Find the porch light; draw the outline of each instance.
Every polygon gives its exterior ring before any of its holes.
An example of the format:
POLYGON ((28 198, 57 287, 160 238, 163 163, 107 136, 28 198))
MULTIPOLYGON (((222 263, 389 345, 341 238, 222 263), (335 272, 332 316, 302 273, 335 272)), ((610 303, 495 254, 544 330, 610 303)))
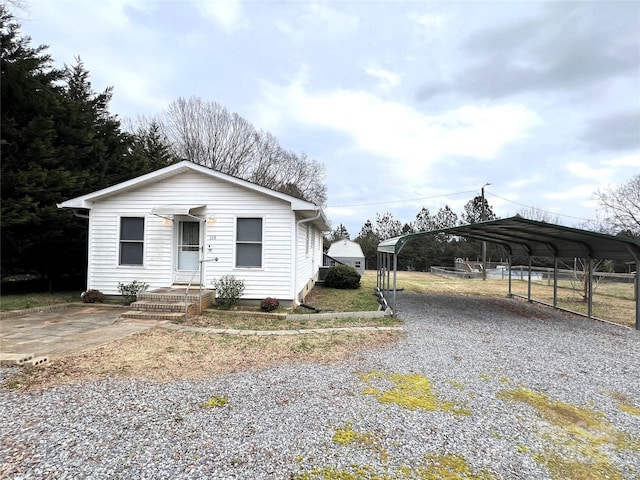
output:
POLYGON ((215 217, 211 216, 209 216, 207 220, 207 223, 210 224, 215 224, 217 220, 215 217))

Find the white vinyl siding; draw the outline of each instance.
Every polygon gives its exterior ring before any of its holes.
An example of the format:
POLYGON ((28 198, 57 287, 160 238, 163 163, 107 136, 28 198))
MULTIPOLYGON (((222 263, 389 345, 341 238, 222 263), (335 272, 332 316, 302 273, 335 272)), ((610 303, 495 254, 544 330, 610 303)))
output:
POLYGON ((244 299, 262 299, 268 297, 290 300, 296 295, 293 283, 295 259, 292 250, 291 238, 295 227, 295 215, 289 203, 230 183, 194 172, 185 172, 166 179, 96 201, 90 213, 89 288, 96 288, 107 294, 118 294, 118 283, 129 283, 135 280, 146 282, 152 289, 172 285, 176 254, 173 222, 150 214, 152 208, 166 204, 207 205, 204 209, 193 211, 204 220, 204 249, 203 253, 204 287, 211 287, 211 282, 225 275, 233 275, 245 282, 244 299), (262 268, 236 268, 236 222, 237 218, 262 218, 262 268), (143 266, 119 265, 119 237, 118 226, 120 217, 143 217, 145 221, 145 254, 143 266))
POLYGON ((317 280, 318 267, 322 264, 322 242, 321 238, 322 234, 312 223, 304 223, 299 225, 296 239, 297 243, 297 257, 296 262, 297 266, 296 285, 296 297, 300 293, 311 280, 317 280))

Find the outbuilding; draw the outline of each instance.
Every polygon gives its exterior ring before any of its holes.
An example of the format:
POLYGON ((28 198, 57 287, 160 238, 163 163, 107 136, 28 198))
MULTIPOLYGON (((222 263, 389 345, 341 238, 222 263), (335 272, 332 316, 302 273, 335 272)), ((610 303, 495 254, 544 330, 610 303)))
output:
POLYGON ((332 244, 327 253, 330 258, 330 267, 338 263, 347 265, 352 267, 362 275, 365 270, 365 258, 359 243, 347 239, 343 239, 332 244))

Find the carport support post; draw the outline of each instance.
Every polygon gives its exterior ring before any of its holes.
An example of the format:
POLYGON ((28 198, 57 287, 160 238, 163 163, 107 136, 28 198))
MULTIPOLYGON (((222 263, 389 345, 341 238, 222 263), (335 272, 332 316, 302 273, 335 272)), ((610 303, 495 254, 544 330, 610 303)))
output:
POLYGON ((528 301, 531 302, 531 280, 532 258, 529 254, 528 261, 528 301))
POLYGON ((511 299, 513 297, 512 292, 512 257, 509 253, 508 258, 508 294, 511 299))
POLYGON ((635 326, 636 330, 640 330, 640 283, 639 279, 640 263, 640 249, 635 249, 628 247, 630 252, 633 257, 635 261, 635 265, 634 290, 635 307, 636 321, 635 326))
POLYGON ((559 262, 558 258, 554 254, 553 260, 554 258, 553 275, 553 308, 557 307, 558 279, 558 270, 559 262))
POLYGON ((396 298, 397 276, 397 254, 394 253, 393 257, 394 267, 393 288, 393 311, 395 317, 396 311, 396 298))
POLYGON ((588 316, 590 319, 593 315, 593 258, 589 256, 588 261, 588 276, 587 280, 588 284, 587 283, 588 307, 588 316))
MULTIPOLYGON (((387 253, 387 290, 391 290, 391 254, 387 253)), ((396 255, 394 252, 393 257, 394 262, 395 264, 396 255)), ((396 274, 395 269, 393 273, 394 275, 396 274)), ((396 291, 392 293, 395 295, 396 291)), ((393 307, 395 308, 395 304, 393 307)))

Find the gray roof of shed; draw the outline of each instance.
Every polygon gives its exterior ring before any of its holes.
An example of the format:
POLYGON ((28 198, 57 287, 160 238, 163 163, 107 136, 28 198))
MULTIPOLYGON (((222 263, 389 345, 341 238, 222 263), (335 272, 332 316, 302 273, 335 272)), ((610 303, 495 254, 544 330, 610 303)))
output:
POLYGON ((502 246, 512 255, 520 254, 538 256, 573 258, 573 257, 640 261, 640 240, 627 237, 615 236, 527 219, 519 216, 507 218, 405 235, 383 241, 378 246, 378 251, 398 254, 406 243, 413 239, 429 235, 446 234, 494 243, 502 246))

